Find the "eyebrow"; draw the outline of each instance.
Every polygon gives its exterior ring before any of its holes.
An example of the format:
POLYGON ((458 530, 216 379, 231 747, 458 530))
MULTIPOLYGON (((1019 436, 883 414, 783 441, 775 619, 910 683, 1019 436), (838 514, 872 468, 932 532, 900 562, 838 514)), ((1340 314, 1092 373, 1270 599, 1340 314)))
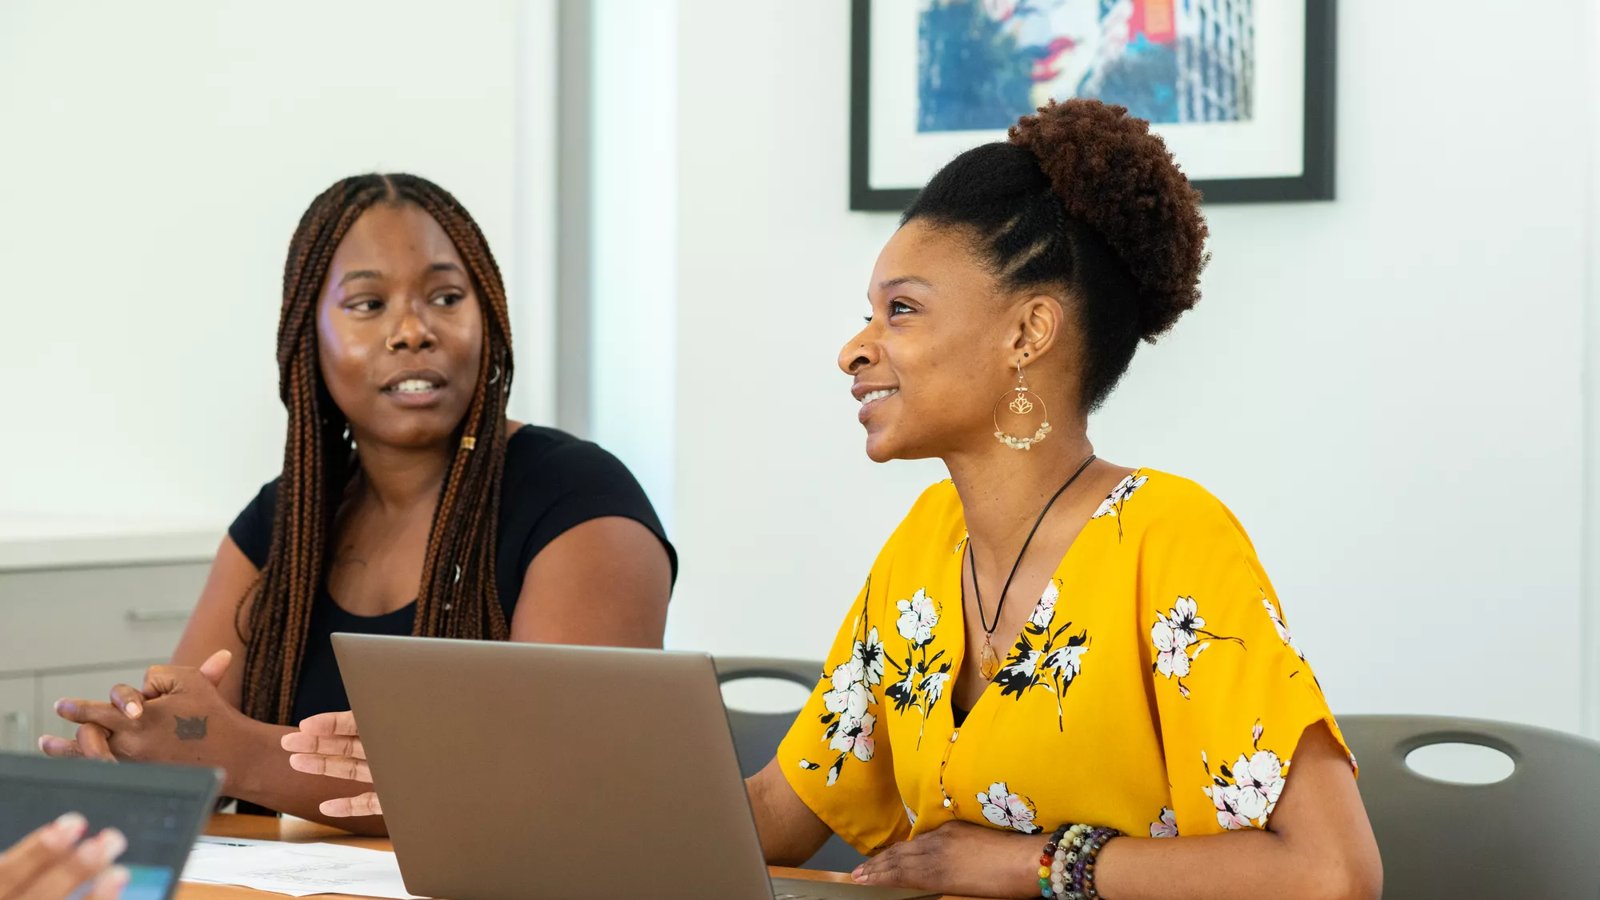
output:
MULTIPOLYGON (((368 269, 350 271, 343 276, 338 283, 341 286, 351 281, 364 278, 373 279, 378 279, 383 277, 380 271, 368 269)), ((462 273, 461 267, 453 262, 444 261, 431 264, 428 268, 428 273, 441 272, 449 272, 462 273)))
POLYGON ((340 280, 338 284, 341 286, 353 280, 365 278, 382 278, 381 273, 375 270, 355 270, 346 273, 340 280))
POLYGON ((905 285, 915 285, 927 288, 933 289, 933 285, 925 279, 917 276, 902 276, 881 281, 877 286, 879 291, 887 291, 905 285))

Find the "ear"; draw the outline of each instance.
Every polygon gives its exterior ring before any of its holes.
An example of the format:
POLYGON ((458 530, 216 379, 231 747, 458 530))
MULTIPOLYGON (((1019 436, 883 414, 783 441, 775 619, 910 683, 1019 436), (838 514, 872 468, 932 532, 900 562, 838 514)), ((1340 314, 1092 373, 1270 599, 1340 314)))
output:
POLYGON ((1029 366, 1047 353, 1066 337, 1065 331, 1070 327, 1064 305, 1059 298, 1049 294, 1032 294, 1020 301, 1014 310, 1014 325, 1010 332, 1010 346, 1013 365, 1029 366))

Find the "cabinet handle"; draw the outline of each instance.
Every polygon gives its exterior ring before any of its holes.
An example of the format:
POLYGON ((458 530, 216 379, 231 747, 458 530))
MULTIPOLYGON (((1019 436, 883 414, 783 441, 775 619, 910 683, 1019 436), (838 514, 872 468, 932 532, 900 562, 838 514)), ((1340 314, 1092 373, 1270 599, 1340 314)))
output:
POLYGON ((129 623, 149 623, 182 622, 187 620, 190 612, 186 610, 157 610, 129 609, 124 616, 129 623))

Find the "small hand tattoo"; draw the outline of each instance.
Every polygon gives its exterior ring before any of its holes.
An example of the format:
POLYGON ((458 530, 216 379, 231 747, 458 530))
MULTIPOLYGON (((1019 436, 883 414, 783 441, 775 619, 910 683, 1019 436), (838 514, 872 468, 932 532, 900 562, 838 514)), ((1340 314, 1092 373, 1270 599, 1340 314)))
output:
POLYGON ((182 741, 203 740, 207 735, 207 716, 189 718, 181 717, 176 717, 176 737, 182 741))

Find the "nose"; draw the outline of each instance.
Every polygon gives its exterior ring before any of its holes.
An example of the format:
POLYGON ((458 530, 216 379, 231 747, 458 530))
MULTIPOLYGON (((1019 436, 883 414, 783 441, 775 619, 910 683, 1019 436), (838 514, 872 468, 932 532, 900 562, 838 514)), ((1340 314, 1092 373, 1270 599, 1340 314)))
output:
POLYGON ((396 352, 403 348, 416 351, 431 349, 437 344, 437 337, 432 331, 428 318, 426 301, 415 303, 408 303, 400 306, 401 315, 394 331, 385 344, 391 352, 396 352))
POLYGON ((846 374, 853 376, 878 360, 879 353, 877 345, 869 333, 873 327, 869 324, 848 341, 841 349, 838 359, 839 368, 846 374))

